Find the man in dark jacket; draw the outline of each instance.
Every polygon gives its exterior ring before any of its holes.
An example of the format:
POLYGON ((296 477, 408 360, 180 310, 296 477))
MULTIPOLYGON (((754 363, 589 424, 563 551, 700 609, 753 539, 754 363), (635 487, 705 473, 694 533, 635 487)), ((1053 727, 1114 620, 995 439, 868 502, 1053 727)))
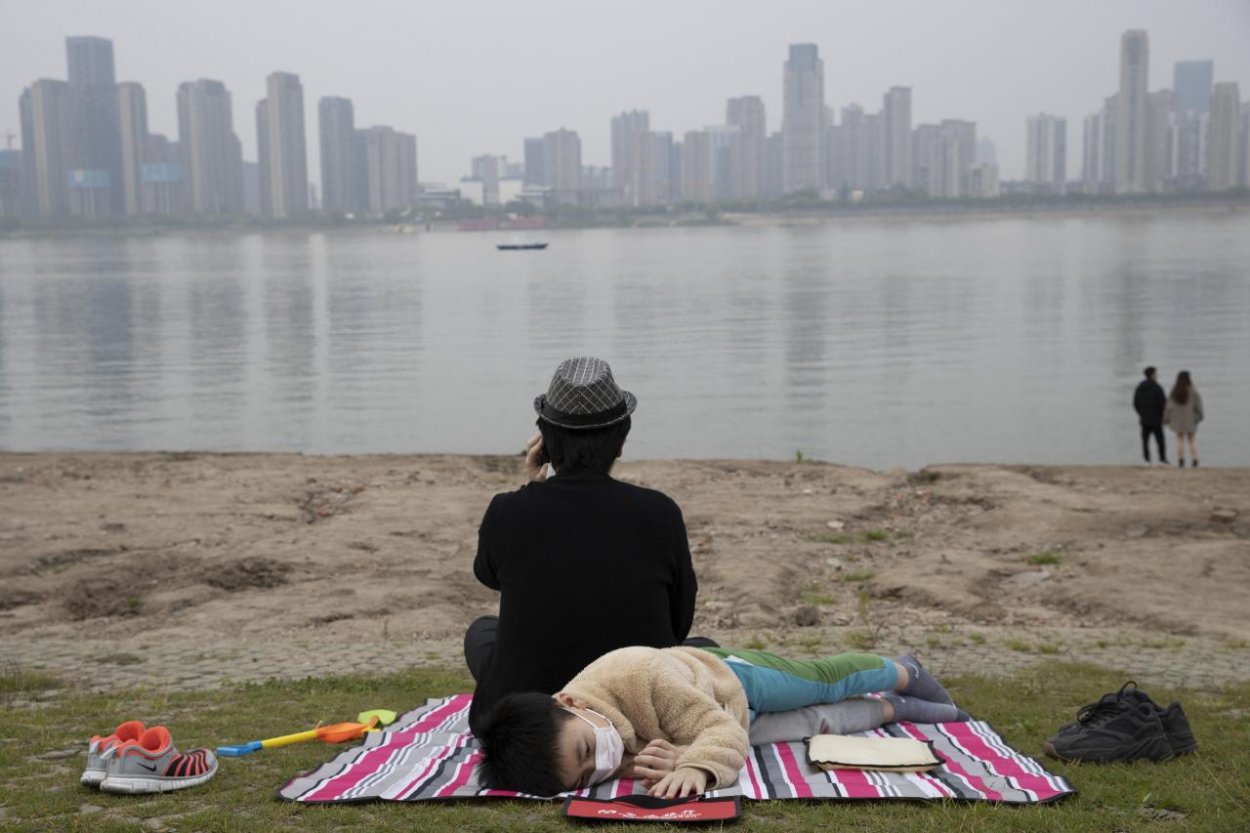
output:
POLYGON ((1159 459, 1162 464, 1167 463, 1163 426, 1163 416, 1167 399, 1165 392, 1156 380, 1156 368, 1151 366, 1144 369, 1145 378, 1136 389, 1134 397, 1134 407, 1140 419, 1142 449, 1145 462, 1150 464, 1149 438, 1153 435, 1156 441, 1159 459))
POLYGON ((697 588, 683 517, 678 505, 663 493, 613 479, 609 472, 622 449, 637 402, 633 394, 619 389, 606 362, 583 356, 560 364, 546 393, 534 399, 540 433, 528 442, 525 469, 531 481, 516 491, 495 495, 482 520, 473 572, 481 583, 501 593, 499 615, 476 619, 465 635, 465 658, 477 685, 470 713, 470 727, 505 694, 529 691, 556 693, 587 664, 613 649, 634 645, 669 647, 685 641, 692 626, 697 588), (548 461, 557 473, 546 478, 548 461))

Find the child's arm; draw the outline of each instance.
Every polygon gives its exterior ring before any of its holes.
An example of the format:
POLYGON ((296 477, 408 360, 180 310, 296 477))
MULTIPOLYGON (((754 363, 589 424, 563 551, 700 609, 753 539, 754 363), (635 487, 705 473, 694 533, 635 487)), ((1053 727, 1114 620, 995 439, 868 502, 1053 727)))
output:
MULTIPOLYGON (((675 757, 673 769, 662 781, 691 768, 703 771, 710 777, 704 781, 714 786, 734 782, 744 764, 749 747, 746 729, 710 695, 691 685, 689 681, 676 675, 659 675, 654 680, 651 694, 661 729, 674 745, 686 747, 675 757)), ((657 794, 658 783, 651 794, 657 794)))

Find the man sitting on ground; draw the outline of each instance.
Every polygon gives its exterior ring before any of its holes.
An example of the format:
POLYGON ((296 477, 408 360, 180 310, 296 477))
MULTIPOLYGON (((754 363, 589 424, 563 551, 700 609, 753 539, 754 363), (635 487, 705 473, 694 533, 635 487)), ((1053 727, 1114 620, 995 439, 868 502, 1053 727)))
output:
POLYGON ((473 572, 481 583, 501 593, 499 615, 480 617, 465 635, 465 659, 477 684, 469 715, 470 728, 476 728, 480 716, 507 693, 525 691, 554 692, 591 661, 612 650, 630 645, 675 646, 687 638, 693 621, 697 587, 683 517, 676 503, 663 493, 616 480, 609 475, 630 430, 637 399, 618 386, 606 361, 583 356, 560 363, 546 393, 534 399, 539 433, 527 446, 526 469, 530 482, 516 491, 495 495, 482 520, 473 572), (557 474, 545 477, 548 461, 557 474))

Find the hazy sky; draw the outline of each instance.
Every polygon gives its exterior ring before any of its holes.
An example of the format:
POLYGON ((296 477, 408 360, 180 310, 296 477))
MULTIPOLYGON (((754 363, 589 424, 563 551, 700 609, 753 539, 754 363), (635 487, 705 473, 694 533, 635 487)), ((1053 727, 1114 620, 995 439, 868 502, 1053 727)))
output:
POLYGON ((20 133, 17 100, 22 88, 39 77, 66 78, 65 35, 99 35, 114 40, 118 80, 138 81, 146 87, 151 130, 176 138, 176 84, 199 77, 223 80, 233 95, 235 127, 248 159, 255 159, 254 104, 264 96, 264 76, 275 69, 299 73, 304 84, 310 177, 318 181, 316 102, 323 95, 343 95, 354 100, 357 127, 384 123, 418 135, 421 181, 453 181, 467 172, 471 157, 485 153, 522 157, 522 139, 564 126, 580 132, 584 164, 609 164, 609 118, 624 109, 648 108, 653 129, 683 131, 723 122, 727 97, 752 94, 764 96, 770 133, 781 126, 782 65, 790 42, 818 43, 825 66, 826 103, 837 108, 854 101, 876 111, 888 85, 913 87, 913 125, 948 118, 969 119, 996 142, 1004 179, 1023 176, 1025 117, 1040 110, 1068 117, 1069 178, 1080 174, 1081 121, 1117 88, 1119 35, 1127 28, 1145 28, 1150 34, 1150 87, 1170 87, 1175 60, 1213 58, 1216 80, 1239 81, 1243 99, 1250 99, 1250 0, 771 0, 629 0, 611 3, 582 0, 341 1, 303 0, 36 0, 0 0, 0 133, 20 133))

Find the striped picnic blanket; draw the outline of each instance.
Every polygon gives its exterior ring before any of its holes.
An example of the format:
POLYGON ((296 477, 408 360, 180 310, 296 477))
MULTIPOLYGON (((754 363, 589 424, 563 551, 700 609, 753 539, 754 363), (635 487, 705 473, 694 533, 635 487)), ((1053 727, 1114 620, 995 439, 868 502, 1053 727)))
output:
MULTIPOLYGON (((1065 780, 1047 773, 1038 762, 1013 750, 983 721, 931 724, 895 723, 864 735, 910 737, 930 742, 944 765, 927 773, 893 773, 850 770, 823 771, 807 762, 804 742, 783 743, 754 747, 736 783, 709 793, 711 797, 740 795, 751 800, 790 799, 948 799, 1026 804, 1053 801, 1075 792, 1065 780)), ((278 793, 284 799, 305 803, 355 802, 369 800, 408 801, 496 798, 535 798, 516 792, 485 789, 478 778, 479 746, 466 725, 471 695, 465 694, 430 701, 401 717, 385 731, 367 735, 364 744, 345 751, 317 769, 291 779, 278 793)), ((645 792, 640 783, 626 778, 565 794, 604 799, 645 792)))

